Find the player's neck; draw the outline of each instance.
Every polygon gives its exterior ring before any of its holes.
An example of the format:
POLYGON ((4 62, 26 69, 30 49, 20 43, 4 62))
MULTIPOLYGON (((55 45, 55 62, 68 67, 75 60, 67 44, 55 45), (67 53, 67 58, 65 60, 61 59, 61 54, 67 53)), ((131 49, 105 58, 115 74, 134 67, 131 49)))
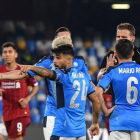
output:
POLYGON ((66 69, 70 68, 71 66, 72 68, 72 62, 68 64, 67 63, 66 69))
POLYGON ((15 62, 11 63, 6 64, 6 68, 9 70, 13 70, 17 67, 17 63, 15 62))
POLYGON ((132 59, 133 58, 128 58, 130 59, 119 59, 119 63, 128 62, 130 61, 131 63, 132 59))

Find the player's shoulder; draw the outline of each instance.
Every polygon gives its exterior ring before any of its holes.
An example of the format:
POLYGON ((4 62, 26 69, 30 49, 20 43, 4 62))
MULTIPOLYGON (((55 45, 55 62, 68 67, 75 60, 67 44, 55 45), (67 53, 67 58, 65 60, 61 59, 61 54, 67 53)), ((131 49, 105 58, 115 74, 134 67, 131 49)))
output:
POLYGON ((84 60, 84 57, 82 56, 74 56, 74 59, 79 59, 84 60))
POLYGON ((84 56, 75 56, 73 60, 73 66, 78 67, 80 66, 78 65, 82 65, 85 64, 86 66, 84 58, 82 57, 84 56))
POLYGON ((77 69, 73 67, 70 67, 66 69, 57 69, 56 71, 60 73, 67 74, 70 72, 77 71, 77 69))
POLYGON ((75 56, 74 59, 74 61, 81 61, 85 62, 84 57, 82 56, 75 56))
POLYGON ((122 63, 119 64, 114 66, 112 66, 108 67, 105 72, 104 74, 106 74, 110 72, 111 72, 111 71, 116 69, 122 65, 122 63))
POLYGON ((51 61, 52 62, 54 58, 53 56, 48 56, 50 57, 45 56, 37 62, 37 64, 42 63, 47 61, 50 62, 51 61))

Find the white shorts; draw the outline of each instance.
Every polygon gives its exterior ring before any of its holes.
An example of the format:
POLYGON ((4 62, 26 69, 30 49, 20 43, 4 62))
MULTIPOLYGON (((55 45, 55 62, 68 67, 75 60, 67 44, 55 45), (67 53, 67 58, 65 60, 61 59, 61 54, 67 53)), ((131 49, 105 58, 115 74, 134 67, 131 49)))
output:
POLYGON ((45 118, 44 116, 43 123, 43 129, 45 140, 50 140, 50 136, 51 137, 54 126, 55 121, 55 117, 53 116, 46 116, 45 118))
POLYGON ((67 137, 61 137, 52 135, 50 140, 86 140, 86 136, 76 137, 69 138, 67 137))
POLYGON ((109 140, 140 140, 140 132, 134 131, 114 131, 110 132, 109 140))
POLYGON ((2 123, 0 123, 0 134, 4 136, 7 136, 7 133, 5 125, 2 123))

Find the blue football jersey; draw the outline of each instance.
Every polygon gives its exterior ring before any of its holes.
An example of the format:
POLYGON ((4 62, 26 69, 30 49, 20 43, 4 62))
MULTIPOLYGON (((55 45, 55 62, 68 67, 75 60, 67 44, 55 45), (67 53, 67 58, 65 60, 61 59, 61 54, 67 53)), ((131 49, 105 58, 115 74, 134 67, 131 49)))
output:
POLYGON ((121 130, 140 131, 140 118, 139 120, 140 112, 140 85, 139 87, 140 81, 140 65, 139 65, 134 62, 123 62, 122 64, 121 62, 118 66, 114 67, 110 67, 107 71, 101 78, 98 83, 98 85, 102 87, 104 90, 107 89, 108 86, 111 85, 113 92, 114 102, 117 106, 111 115, 109 119, 110 123, 110 131, 121 130))
MULTIPOLYGON (((46 78, 45 77, 46 86, 47 84, 48 93, 46 102, 46 106, 45 110, 44 117, 47 116, 55 116, 56 112, 56 107, 57 101, 61 100, 61 98, 60 94, 61 94, 61 92, 63 97, 63 93, 62 89, 63 90, 61 85, 55 83, 57 82, 53 81, 52 81, 46 78), (56 91, 57 93, 58 91, 59 95, 60 96, 56 97, 57 96, 56 91)), ((51 57, 43 57, 39 62, 34 65, 37 66, 38 66, 46 68, 51 70, 55 70, 55 68, 53 64, 53 58, 54 60, 53 56, 49 56, 51 57)), ((74 67, 75 67, 80 70, 86 73, 88 73, 88 69, 82 56, 77 56, 73 59, 73 63, 74 67)), ((34 72, 30 71, 28 71, 28 74, 32 77, 34 77, 36 74, 34 72)), ((64 104, 62 103, 60 104, 58 104, 57 107, 59 108, 60 106, 64 106, 64 104)), ((90 80, 91 80, 90 76, 91 75, 87 74, 90 80)))
POLYGON ((90 94, 94 92, 94 89, 89 79, 88 74, 78 70, 77 68, 73 67, 72 67, 64 71, 60 70, 56 70, 56 84, 62 87, 62 91, 57 93, 57 97, 61 96, 60 97, 60 100, 57 100, 57 110, 54 128, 53 131, 53 135, 64 137, 77 137, 86 135, 85 115, 85 105, 87 94, 89 95, 90 94))
MULTIPOLYGON (((55 116, 56 112, 56 100, 55 102, 56 97, 55 99, 56 93, 56 85, 54 81, 50 81, 49 79, 45 78, 45 82, 47 87, 48 92, 47 97, 45 110, 44 114, 44 118, 46 116, 55 116)), ((53 64, 53 56, 49 56, 51 57, 43 57, 39 62, 34 65, 37 66, 38 66, 46 68, 51 70, 55 70, 55 68, 53 64)), ((28 71, 28 74, 32 77, 34 77, 36 74, 33 72, 32 71, 28 71)))

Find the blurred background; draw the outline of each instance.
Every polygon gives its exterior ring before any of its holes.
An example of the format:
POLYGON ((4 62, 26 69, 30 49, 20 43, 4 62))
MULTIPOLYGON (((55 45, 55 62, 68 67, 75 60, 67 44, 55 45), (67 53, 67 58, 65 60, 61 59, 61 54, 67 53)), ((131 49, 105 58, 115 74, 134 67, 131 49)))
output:
MULTIPOLYGON (((136 29, 136 38, 135 45, 138 46, 140 45, 140 20, 139 16, 140 12, 140 0, 50 0, 52 1, 46 0, 0 0, 0 47, 4 43, 9 41, 13 42, 17 45, 18 49, 19 56, 17 62, 23 64, 33 64, 35 63, 44 56, 49 56, 50 54, 51 45, 56 29, 63 26, 68 28, 72 34, 72 38, 76 55, 80 55, 84 57, 87 64, 89 68, 89 71, 92 77, 92 80, 95 85, 97 84, 96 77, 98 73, 101 62, 105 54, 110 50, 114 49, 115 42, 116 28, 118 24, 126 22, 133 24, 136 29), (112 4, 127 4, 126 9, 112 9, 112 4)), ((34 138, 27 137, 34 131, 34 133, 39 132, 36 134, 41 136, 43 140, 42 125, 42 121, 44 113, 45 104, 47 93, 45 83, 43 78, 36 77, 39 83, 40 89, 35 98, 30 101, 30 105, 32 125, 27 129, 27 136, 24 138, 28 140, 31 139, 37 140, 34 138)), ((90 125, 92 118, 91 114, 92 110, 90 102, 87 99, 86 108, 86 119, 87 127, 90 125)), ((105 128, 104 121, 105 119, 101 112, 100 117, 100 123, 101 127, 105 128)), ((2 59, 0 54, 0 65, 4 64, 3 63, 2 59)), ((103 139, 101 135, 101 139, 103 139)), ((1 48, 0 53, 1 55, 1 48)))

